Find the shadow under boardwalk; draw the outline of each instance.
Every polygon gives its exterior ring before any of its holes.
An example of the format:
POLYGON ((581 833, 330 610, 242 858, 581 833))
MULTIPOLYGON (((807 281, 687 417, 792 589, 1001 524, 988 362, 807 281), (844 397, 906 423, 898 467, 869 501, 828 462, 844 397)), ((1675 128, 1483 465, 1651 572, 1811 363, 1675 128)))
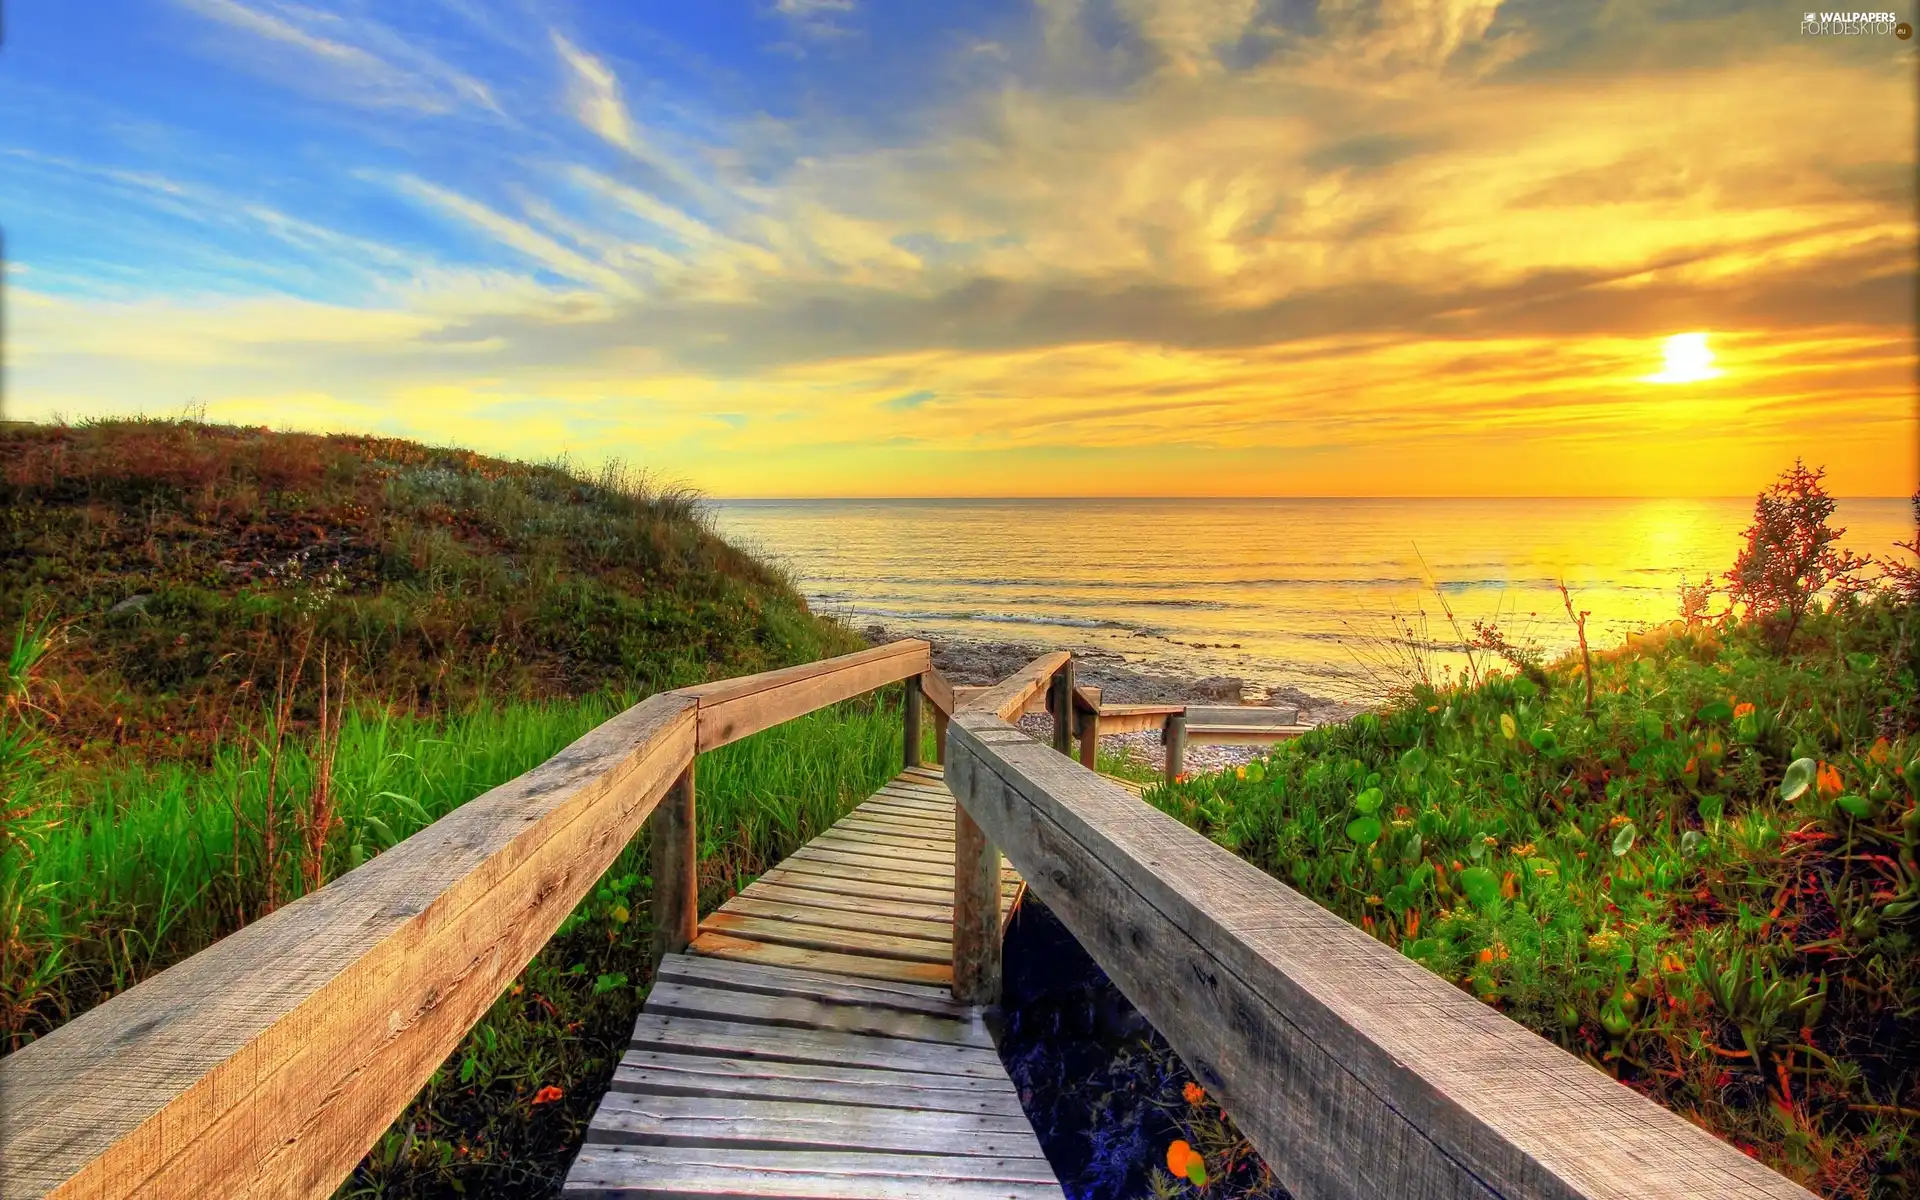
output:
MULTIPOLYGON (((791 1197, 812 1200, 904 1200, 921 1197, 1022 1200, 1062 1196, 977 1006, 955 1004, 950 995, 954 803, 936 768, 908 770, 703 921, 689 952, 663 960, 632 1040, 564 1186, 566 1197, 791 1197)), ((1010 917, 1023 885, 1008 867, 1003 878, 1003 906, 1010 917)))

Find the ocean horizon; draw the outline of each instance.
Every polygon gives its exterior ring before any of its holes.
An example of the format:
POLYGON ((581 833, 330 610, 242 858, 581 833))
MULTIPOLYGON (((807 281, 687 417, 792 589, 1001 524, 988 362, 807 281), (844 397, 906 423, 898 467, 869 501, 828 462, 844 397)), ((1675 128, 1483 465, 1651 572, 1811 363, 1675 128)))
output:
MULTIPOLYGON (((714 499, 701 502, 721 534, 785 569, 816 610, 863 628, 877 623, 900 634, 1108 652, 1146 669, 1240 676, 1259 688, 1292 687, 1334 699, 1372 701, 1395 683, 1412 641, 1437 665, 1460 670, 1467 660, 1454 648, 1475 620, 1494 621, 1512 638, 1556 656, 1576 643, 1558 588, 1564 579, 1595 647, 1615 646, 1627 633, 1675 618, 1681 585, 1730 568, 1754 509, 1748 498, 988 498, 714 499)), ((1840 497, 1833 523, 1846 528, 1843 546, 1883 557, 1915 532, 1908 499, 1895 497, 1840 497)))

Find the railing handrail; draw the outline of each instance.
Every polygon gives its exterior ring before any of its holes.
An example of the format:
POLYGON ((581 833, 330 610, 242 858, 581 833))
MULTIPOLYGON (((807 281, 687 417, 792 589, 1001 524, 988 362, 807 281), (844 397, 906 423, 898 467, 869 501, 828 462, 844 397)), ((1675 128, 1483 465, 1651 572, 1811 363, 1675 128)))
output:
POLYGON ((946 781, 957 802, 954 987, 978 997, 998 996, 998 947, 962 946, 962 916, 985 929, 983 891, 997 881, 1002 850, 1037 895, 1183 1058, 1294 1195, 1543 1198, 1812 1198, 1809 1192, 1483 1004, 1185 825, 1024 734, 985 708, 963 706, 949 728, 946 781))
MULTIPOLYGON (((691 765, 699 752, 890 683, 930 672, 928 643, 910 639, 821 662, 657 694, 603 723, 531 771, 488 791, 357 868, 73 1019, 0 1062, 0 1200, 48 1196, 329 1196, 679 783, 685 786, 679 833, 691 830, 691 765)), ((691 864, 681 864, 679 879, 690 886, 691 864)))

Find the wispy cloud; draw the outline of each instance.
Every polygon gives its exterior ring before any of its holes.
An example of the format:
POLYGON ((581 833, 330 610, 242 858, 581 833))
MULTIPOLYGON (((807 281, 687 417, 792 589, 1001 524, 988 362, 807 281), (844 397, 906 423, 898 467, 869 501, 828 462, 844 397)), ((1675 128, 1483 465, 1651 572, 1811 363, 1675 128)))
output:
POLYGON ((322 92, 329 99, 352 105, 414 109, 429 114, 473 107, 501 114, 491 88, 472 75, 456 69, 425 49, 421 44, 368 17, 351 18, 279 0, 261 0, 252 6, 236 0, 175 0, 183 7, 250 37, 233 57, 236 63, 269 75, 280 82, 322 92))
MULTIPOLYGON (((1661 21, 1650 7, 1523 6, 1487 0, 1346 0, 1304 6, 1240 0, 1039 0, 1029 18, 932 38, 910 48, 943 98, 873 118, 888 99, 855 92, 836 111, 829 68, 788 63, 789 93, 735 63, 741 95, 675 93, 680 67, 588 27, 552 30, 546 14, 474 8, 459 19, 521 56, 481 67, 362 9, 323 11, 270 0, 180 0, 228 30, 304 64, 337 106, 489 111, 495 96, 522 97, 498 139, 395 134, 350 177, 371 194, 311 213, 284 194, 199 184, 191 166, 75 159, 99 184, 184 220, 229 222, 269 262, 301 255, 357 264, 365 287, 328 303, 116 293, 111 308, 28 287, 20 394, 44 409, 161 385, 240 411, 319 421, 402 421, 528 453, 583 445, 655 456, 718 492, 781 492, 870 471, 1004 490, 998 455, 1061 456, 1088 473, 1154 453, 1168 491, 1447 492, 1492 455, 1515 492, 1749 491, 1793 451, 1829 463, 1843 491, 1904 491, 1912 475, 1915 118, 1908 49, 1807 45, 1792 22, 1738 10, 1661 21), (1650 388, 1666 335, 1707 330, 1723 377, 1650 388), (411 218, 390 232, 356 223, 396 195, 411 218)), ((852 0, 755 0, 787 26, 851 26, 852 0)))

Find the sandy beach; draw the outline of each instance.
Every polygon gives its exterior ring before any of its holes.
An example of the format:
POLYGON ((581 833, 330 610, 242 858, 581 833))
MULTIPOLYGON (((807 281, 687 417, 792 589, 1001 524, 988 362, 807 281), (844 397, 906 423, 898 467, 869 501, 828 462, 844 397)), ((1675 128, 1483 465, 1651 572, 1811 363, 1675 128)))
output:
MULTIPOLYGON (((1277 686, 1237 676, 1183 673, 1131 661, 1119 653, 1090 647, 1063 646, 1049 647, 1013 641, 986 641, 936 636, 872 622, 859 630, 872 645, 907 637, 929 637, 933 664, 956 685, 979 685, 997 682, 1050 648, 1065 648, 1074 652, 1076 683, 1100 687, 1104 701, 1123 703, 1172 702, 1219 704, 1254 704, 1297 709, 1299 724, 1314 725, 1343 720, 1363 710, 1364 706, 1309 694, 1295 687, 1277 686)), ((1189 745, 1185 761, 1190 772, 1221 770, 1243 764, 1261 753, 1260 747, 1189 745)), ((1164 769, 1164 751, 1157 733, 1143 732, 1102 738, 1103 749, 1123 752, 1157 770, 1164 769)), ((1029 715, 1020 721, 1021 728, 1041 739, 1051 736, 1050 717, 1029 715)))

